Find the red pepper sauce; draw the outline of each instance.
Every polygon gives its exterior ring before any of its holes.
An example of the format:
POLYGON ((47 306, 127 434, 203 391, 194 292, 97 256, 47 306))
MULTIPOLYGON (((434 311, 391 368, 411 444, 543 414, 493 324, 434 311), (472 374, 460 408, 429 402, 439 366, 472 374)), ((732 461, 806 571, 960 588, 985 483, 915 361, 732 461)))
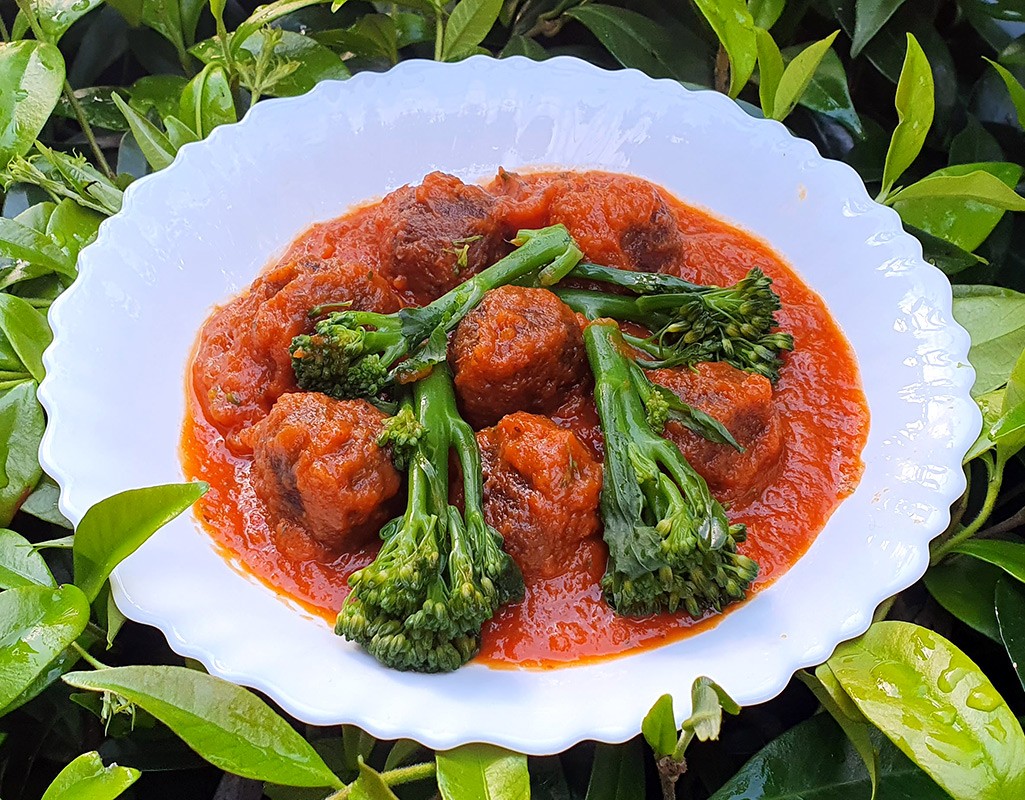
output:
MULTIPOLYGON (((787 355, 771 400, 782 424, 785 444, 775 474, 761 493, 749 493, 728 508, 730 519, 748 525, 748 540, 739 549, 761 565, 752 593, 768 585, 801 558, 839 503, 856 487, 863 467, 860 456, 868 431, 868 413, 853 352, 821 301, 765 243, 659 191, 684 235, 683 246, 661 269, 698 283, 730 284, 756 266, 771 277, 784 306, 777 316, 781 329, 794 335, 795 350, 787 355)), ((524 600, 501 609, 484 627, 480 659, 494 666, 554 667, 562 663, 613 656, 675 640, 718 622, 718 614, 696 622, 683 614, 634 619, 617 616, 602 599, 599 582, 605 568, 606 550, 600 539, 586 540, 565 573, 554 578, 530 580, 524 600)), ((212 537, 262 581, 332 622, 347 592, 348 574, 373 560, 376 544, 339 557, 286 557, 277 547, 249 478, 250 458, 233 454, 221 432, 207 418, 191 382, 181 450, 186 475, 208 481, 212 487, 200 504, 200 514, 212 537)), ((616 192, 616 181, 637 185, 637 179, 594 173, 541 173, 524 177, 499 176, 488 189, 508 199, 507 221, 514 227, 541 227, 556 221, 565 222, 589 258, 622 267, 623 254, 607 247, 609 214, 632 211, 608 206, 629 203, 630 192, 616 192), (605 217, 587 214, 588 204, 605 210, 605 217), (572 204, 558 189, 572 186, 572 204)), ((332 255, 343 250, 359 260, 372 243, 373 224, 352 237, 353 218, 369 219, 375 211, 373 205, 335 221, 315 226, 295 242, 289 251, 332 255)), ((553 419, 576 432, 586 446, 600 454, 601 439, 593 402, 587 396, 570 396, 553 419)), ((237 313, 239 325, 250 311, 237 300, 216 315, 237 313)))

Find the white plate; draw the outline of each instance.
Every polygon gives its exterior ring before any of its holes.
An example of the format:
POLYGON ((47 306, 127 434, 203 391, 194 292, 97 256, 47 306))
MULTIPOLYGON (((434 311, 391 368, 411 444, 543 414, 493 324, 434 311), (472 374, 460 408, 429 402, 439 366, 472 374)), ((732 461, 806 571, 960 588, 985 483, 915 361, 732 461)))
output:
POLYGON ((198 659, 213 673, 267 693, 292 715, 314 724, 353 723, 382 738, 410 737, 438 750, 477 740, 533 754, 555 753, 582 739, 620 742, 638 733, 641 719, 661 693, 672 692, 680 719, 689 714, 689 686, 696 675, 709 675, 745 706, 777 695, 796 669, 823 661, 838 642, 864 632, 879 601, 911 585, 927 568, 928 542, 948 524, 948 506, 965 488, 960 462, 980 426, 979 412, 969 396, 968 335, 952 320, 949 282, 922 259, 919 243, 902 231, 897 214, 872 202, 853 169, 821 158, 810 143, 792 137, 781 124, 750 118, 723 94, 687 91, 674 82, 650 80, 637 71, 609 72, 561 57, 543 63, 475 57, 454 65, 410 60, 387 73, 322 84, 302 98, 261 102, 240 124, 218 128, 205 142, 185 146, 172 166, 129 187, 122 212, 102 225, 98 240, 81 254, 79 279, 51 308, 56 339, 44 358, 48 373, 39 394, 51 420, 40 451, 43 465, 61 486, 61 509, 75 523, 93 502, 127 488, 180 480, 179 443, 185 403, 184 370, 194 339, 213 306, 231 298, 308 226, 439 169, 471 181, 493 175, 499 166, 554 165, 615 170, 639 175, 767 240, 824 299, 856 351, 872 417, 861 484, 834 514, 807 554, 783 577, 712 629, 664 647, 610 660, 548 671, 493 669, 474 663, 448 675, 417 675, 386 670, 317 620, 229 566, 189 514, 166 526, 114 572, 117 604, 129 618, 159 627, 177 652, 198 659))

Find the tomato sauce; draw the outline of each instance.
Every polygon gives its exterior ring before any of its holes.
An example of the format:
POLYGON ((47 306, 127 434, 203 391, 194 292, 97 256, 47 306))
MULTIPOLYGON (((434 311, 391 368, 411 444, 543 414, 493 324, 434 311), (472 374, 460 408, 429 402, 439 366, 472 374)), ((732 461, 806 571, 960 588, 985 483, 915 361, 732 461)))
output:
MULTIPOLYGON (((802 556, 839 503, 856 487, 863 467, 860 456, 868 432, 868 413, 853 352, 819 297, 764 243, 638 179, 595 172, 518 175, 502 172, 485 190, 498 200, 482 199, 475 186, 468 202, 489 207, 508 238, 513 230, 564 222, 590 260, 628 269, 644 264, 698 283, 731 284, 756 266, 772 278, 783 307, 776 315, 782 330, 793 334, 795 347, 786 357, 770 399, 783 443, 773 470, 761 470, 761 485, 727 487, 717 493, 727 503, 729 519, 748 525, 748 539, 739 549, 761 565, 752 593, 772 583, 802 556), (642 229, 629 228, 639 219, 646 224, 642 229)), ((252 456, 235 438, 239 428, 266 415, 274 398, 212 388, 209 377, 231 367, 238 354, 221 344, 250 323, 257 297, 268 298, 286 282, 326 261, 380 270, 380 237, 395 236, 387 199, 334 221, 313 226, 243 295, 215 312, 202 331, 190 376, 181 454, 187 476, 207 481, 212 488, 199 504, 199 514, 213 538, 250 573, 332 623, 347 592, 347 576, 374 558, 376 543, 339 555, 313 546, 300 551, 280 548, 251 479, 252 456)), ((599 536, 579 544, 563 573, 552 577, 528 576, 524 601, 504 607, 484 626, 480 659, 494 666, 551 668, 563 663, 613 656, 678 639, 717 622, 720 614, 696 621, 683 614, 634 619, 617 616, 602 599, 599 582, 605 568, 606 551, 599 536)), ((583 445, 600 459, 602 444, 593 402, 585 390, 569 391, 559 409, 547 415, 559 425, 574 431, 583 445)), ((377 306, 424 302, 406 276, 386 274, 373 274, 377 306)), ((288 373, 250 354, 237 370, 286 392, 295 388, 288 373)), ((432 281, 435 296, 445 288, 432 281)))

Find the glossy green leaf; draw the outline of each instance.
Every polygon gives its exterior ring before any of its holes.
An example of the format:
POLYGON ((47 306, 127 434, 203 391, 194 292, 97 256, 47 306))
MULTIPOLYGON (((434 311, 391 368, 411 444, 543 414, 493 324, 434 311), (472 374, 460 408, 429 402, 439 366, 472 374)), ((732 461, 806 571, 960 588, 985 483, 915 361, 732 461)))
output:
POLYGON ((440 59, 447 61, 458 60, 474 50, 485 38, 496 22, 502 7, 502 0, 460 0, 453 9, 445 26, 440 59))
POLYGON ((226 771, 245 777, 293 786, 341 787, 341 783, 330 771, 316 752, 289 724, 253 693, 243 688, 204 673, 182 667, 158 666, 129 666, 94 671, 69 673, 63 677, 69 685, 82 689, 111 692, 137 705, 165 724, 207 761, 226 771))
POLYGON ((800 105, 825 115, 835 120, 856 136, 864 137, 864 126, 853 104, 844 67, 839 57, 833 49, 829 49, 825 53, 810 82, 798 101, 800 105))
POLYGON ((765 30, 758 28, 756 32, 757 54, 760 105, 764 115, 768 118, 772 116, 777 90, 785 68, 782 55, 771 35, 765 30))
POLYGON ((37 697, 60 679, 62 675, 74 668, 81 658, 79 651, 75 649, 76 645, 87 651, 95 645, 98 641, 88 627, 76 639, 74 645, 67 647, 63 650, 22 691, 4 707, 0 708, 1 717, 20 707, 37 697))
POLYGON ((801 98, 812 80, 822 61, 839 32, 837 31, 824 39, 808 46, 787 65, 780 78, 774 97, 771 118, 781 121, 787 117, 801 98))
POLYGON ((178 113, 180 97, 188 81, 183 77, 175 75, 147 75, 134 82, 129 90, 130 106, 144 116, 153 110, 159 118, 178 113))
POLYGON ((1002 577, 997 583, 995 593, 995 607, 999 628, 1000 638, 1006 648, 1011 664, 1024 689, 1025 687, 1025 590, 1022 586, 1002 577))
POLYGON ((100 223, 104 220, 105 216, 70 199, 64 199, 57 206, 47 223, 46 234, 60 247, 67 252, 72 259, 76 259, 81 250, 95 239, 100 223))
POLYGON ((871 800, 876 797, 878 790, 878 754, 870 734, 871 728, 864 716, 852 702, 827 664, 820 664, 814 671, 813 675, 802 671, 797 673, 797 677, 809 688, 825 709, 841 728, 848 739, 863 761, 871 783, 871 800))
MULTIPOLYGON (((847 737, 828 714, 818 714, 790 729, 757 752, 710 800, 870 800, 871 781, 862 761, 847 737)), ((877 731, 871 731, 872 741, 879 751, 879 763, 877 800, 950 800, 949 796, 877 731)))
POLYGON ((1017 113, 1019 125, 1025 128, 1025 88, 1015 77, 1010 71, 1000 64, 990 59, 983 56, 984 60, 990 63, 1000 76, 1004 82, 1017 113))
POLYGON ((1025 169, 1018 165, 1005 162, 990 162, 954 165, 938 170, 925 179, 892 196, 891 201, 905 223, 924 230, 953 244, 960 249, 970 252, 979 247, 1003 216, 1004 208, 956 191, 938 195, 923 194, 915 199, 914 192, 930 191, 930 184, 925 183, 939 177, 958 177, 976 184, 978 179, 970 177, 980 172, 990 175, 1005 186, 1012 194, 1025 169))
POLYGON ((208 488, 206 483, 195 482, 180 484, 170 484, 125 491, 100 501, 86 512, 76 530, 73 553, 75 581, 91 601, 95 599, 115 566, 132 553, 158 529, 190 507, 208 488))
MULTIPOLYGON (((966 174, 951 174, 931 175, 905 188, 890 196, 889 201, 893 203, 915 200, 941 198, 958 198, 964 201, 973 201, 1008 210, 1025 211, 1025 198, 1018 194, 999 178, 987 171, 977 169, 966 174)), ((961 166, 946 169, 960 170, 961 166)))
POLYGON ((176 152, 164 132, 151 122, 132 108, 121 98, 115 95, 114 102, 125 116, 134 137, 150 166, 155 170, 160 170, 172 163, 176 152))
POLYGON ((1021 403, 1005 413, 993 426, 990 433, 996 447, 999 459, 1005 460, 1015 455, 1025 447, 1025 403, 1021 403))
POLYGON ((443 800, 460 800, 471 797, 490 798, 497 800, 528 800, 531 794, 526 756, 490 745, 472 744, 437 754, 437 777, 439 790, 443 800))
POLYGON ((954 286, 953 314, 956 320, 967 329, 971 337, 970 361, 976 372, 976 379, 971 393, 976 397, 999 388, 1005 384, 1020 355, 1025 348, 1025 295, 1012 290, 989 286, 954 286))
POLYGON ((55 44, 71 26, 76 21, 102 5, 102 0, 32 0, 32 5, 39 23, 48 40, 55 44))
POLYGON ((307 7, 324 3, 327 0, 276 0, 276 1, 256 8, 249 18, 237 27, 229 45, 233 56, 237 56, 245 41, 257 31, 277 19, 307 7))
POLYGON ((23 299, 10 294, 0 293, 0 329, 7 338, 17 354, 19 359, 35 380, 41 381, 45 375, 42 360, 43 351, 48 347, 53 338, 45 316, 23 299))
POLYGON ((857 0, 855 7, 855 29, 852 41, 851 53, 852 57, 857 57, 865 46, 892 16, 905 0, 857 0))
POLYGON ((199 141, 197 133, 187 124, 174 116, 167 116, 163 120, 168 140, 172 149, 176 152, 186 144, 199 141))
POLYGON ((667 693, 660 697, 642 720, 642 734, 654 752, 656 757, 670 756, 676 748, 678 737, 678 730, 674 714, 672 696, 667 693))
POLYGON ((644 761, 644 752, 639 739, 635 738, 621 745, 596 744, 593 764, 585 800, 644 800, 646 796, 644 761))
POLYGON ((214 128, 222 124, 228 124, 237 121, 230 85, 224 68, 218 64, 207 64, 202 71, 187 84, 181 95, 179 107, 179 119, 184 122, 202 139, 209 135, 214 128))
POLYGON ((987 677, 963 652, 939 634, 909 623, 892 621, 876 623, 860 638, 840 645, 828 662, 841 685, 865 716, 952 796, 977 800, 998 800, 1025 795, 1025 736, 1017 719, 987 677))
POLYGON ((966 464, 973 459, 995 447, 992 433, 992 429, 1000 420, 1003 415, 1005 389, 999 389, 977 397, 976 401, 979 406, 983 416, 983 423, 979 435, 970 448, 964 459, 966 464))
POLYGON ((41 800, 112 800, 120 795, 137 780, 141 773, 135 769, 115 765, 105 766, 97 751, 81 755, 62 770, 46 790, 41 800))
POLYGON ((695 4, 711 26, 729 58, 730 68, 729 95, 735 98, 747 83, 755 68, 757 57, 757 46, 754 21, 744 0, 695 0, 695 4))
POLYGON ((752 16, 755 26, 766 31, 770 30, 779 18, 786 4, 784 0, 749 0, 748 7, 752 16))
POLYGON ((58 589, 33 586, 9 589, 0 593, 0 708, 4 708, 31 684, 84 630, 89 618, 89 605, 82 592, 69 584, 58 589))
POLYGON ((955 551, 975 558, 998 567, 1005 571, 1009 575, 1025 583, 1025 544, 1015 542, 994 540, 980 540, 976 539, 965 542, 956 548, 955 551))
POLYGON ((35 230, 14 219, 0 217, 0 256, 31 263, 73 277, 75 273, 75 261, 45 234, 35 230))
POLYGON ((655 78, 671 78, 682 80, 693 78, 692 66, 687 59, 689 50, 693 49, 691 43, 681 40, 682 32, 678 32, 634 11, 602 4, 587 4, 566 9, 565 16, 578 21, 586 27, 622 66, 638 69, 655 78))
POLYGON ((56 583, 41 554, 33 548, 32 544, 18 533, 8 529, 0 529, 0 589, 9 589, 24 586, 43 586, 55 588, 56 583))
POLYGON ((918 156, 932 123, 935 110, 934 84, 932 72, 926 55, 913 35, 907 33, 907 50, 897 87, 896 100, 898 123, 892 135, 884 166, 881 195, 886 198, 894 184, 918 156))
POLYGON ((64 60, 59 50, 52 44, 35 41, 0 42, 0 84, 3 88, 0 98, 0 168, 4 167, 12 158, 26 154, 39 134, 54 108, 63 88, 65 76, 64 60))
POLYGON ((117 606, 112 591, 109 587, 105 598, 105 618, 106 644, 108 649, 112 646, 115 638, 120 631, 127 619, 117 606))
POLYGON ((36 398, 36 384, 30 380, 12 388, 0 397, 0 429, 4 434, 0 439, 0 458, 7 481, 0 489, 0 526, 7 526, 16 512, 38 482, 42 474, 38 461, 38 449, 45 426, 43 411, 36 398))
POLYGON ((993 605, 993 596, 997 582, 1002 576, 1002 570, 987 563, 966 557, 948 559, 929 569, 924 578, 925 586, 940 605, 955 617, 985 636, 996 642, 1000 641, 998 625, 993 605))
POLYGON ((1025 402, 1025 351, 1023 349, 1010 373, 1005 391, 1001 408, 1001 412, 1006 413, 1025 402))

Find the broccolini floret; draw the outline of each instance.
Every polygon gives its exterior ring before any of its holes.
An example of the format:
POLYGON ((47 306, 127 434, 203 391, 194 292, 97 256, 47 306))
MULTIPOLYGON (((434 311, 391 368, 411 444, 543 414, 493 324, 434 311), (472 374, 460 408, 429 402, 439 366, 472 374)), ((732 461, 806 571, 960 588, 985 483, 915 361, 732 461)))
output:
POLYGON ((592 319, 605 317, 643 324, 654 333, 647 337, 625 336, 627 342, 647 355, 644 367, 688 366, 705 361, 725 361, 740 369, 764 375, 773 381, 777 381, 782 352, 794 349, 792 336, 779 330, 775 314, 780 308, 780 299, 772 289, 772 280, 755 268, 736 284, 727 287, 705 286, 691 283, 671 275, 628 271, 592 264, 578 264, 569 276, 598 281, 628 289, 638 295, 634 297, 560 288, 556 292, 570 307, 592 319))
MULTIPOLYGON (((338 399, 373 398, 394 383, 407 383, 420 377, 445 358, 446 336, 480 301, 488 290, 529 276, 543 285, 555 284, 579 261, 581 254, 564 226, 556 225, 544 229, 520 231, 513 242, 518 247, 512 253, 469 279, 426 306, 404 308, 392 314, 348 310, 334 311, 317 323, 313 333, 294 337, 290 349, 293 367, 299 387, 304 390, 322 392, 338 399)), ((313 309, 310 315, 319 316, 322 309, 313 309)))
MULTIPOLYGON (((585 331, 585 345, 595 381, 595 399, 605 443, 604 477, 601 504, 605 540, 609 547, 609 562, 601 584, 607 600, 620 614, 640 616, 681 608, 695 618, 709 611, 719 611, 730 602, 743 599, 759 568, 754 561, 738 553, 735 545, 746 537, 744 525, 730 525, 722 505, 712 496, 704 479, 689 464, 675 444, 658 434, 671 404, 660 390, 646 395, 635 364, 625 353, 625 343, 616 323, 605 319, 592 322, 585 331)), ((714 439, 715 430, 701 431, 714 439)), ((694 423, 703 428, 703 418, 694 423)))
POLYGON ((394 447, 393 429, 408 430, 410 417, 420 426, 409 454, 407 507, 403 516, 389 522, 381 531, 382 547, 374 562, 349 577, 350 591, 337 618, 335 632, 361 645, 380 662, 397 669, 431 672, 453 671, 471 658, 479 648, 481 627, 502 604, 522 596, 523 582, 517 565, 502 549, 502 538, 484 519, 481 459, 474 432, 457 411, 451 372, 443 362, 412 386, 412 402, 404 401, 395 423, 386 423, 385 435, 394 447), (461 468, 464 508, 462 512, 449 503, 449 450, 454 450, 461 468))

